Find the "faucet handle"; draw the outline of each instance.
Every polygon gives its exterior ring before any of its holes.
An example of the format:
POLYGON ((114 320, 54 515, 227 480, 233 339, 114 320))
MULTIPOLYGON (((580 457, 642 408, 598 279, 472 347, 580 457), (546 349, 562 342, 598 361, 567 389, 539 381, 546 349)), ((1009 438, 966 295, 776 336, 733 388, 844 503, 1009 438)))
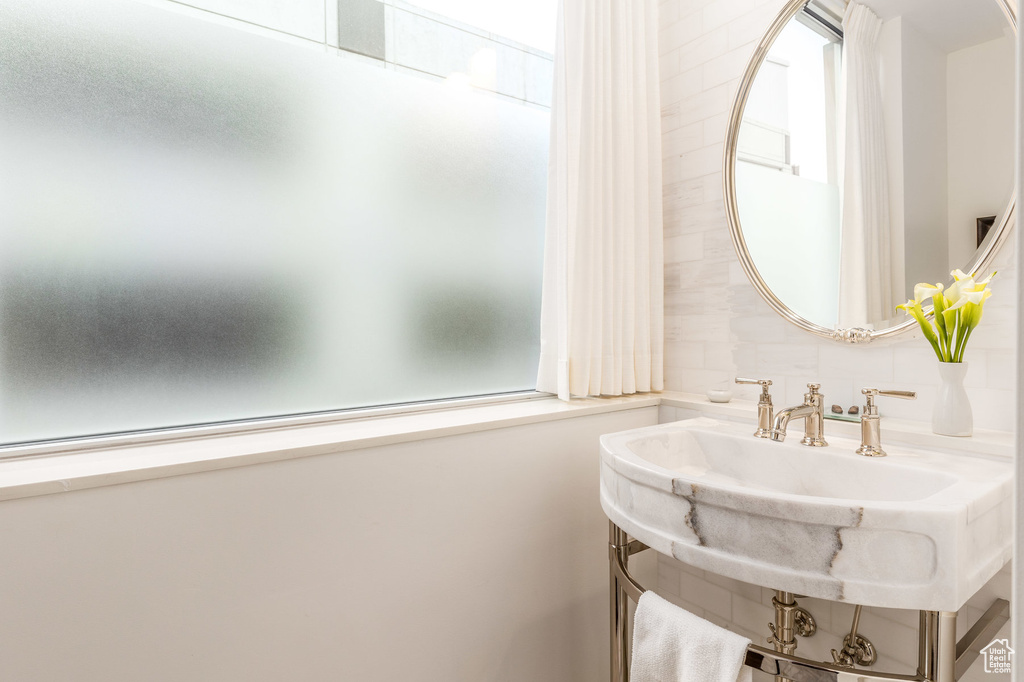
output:
POLYGON ((823 397, 819 390, 822 385, 819 383, 807 383, 807 393, 804 394, 804 405, 812 405, 823 410, 823 397))
POLYGON ((757 379, 735 378, 735 384, 756 384, 760 385, 762 390, 761 397, 761 402, 771 402, 771 397, 769 391, 769 387, 773 384, 772 380, 762 379, 757 379))
POLYGON ((866 402, 861 419, 862 442, 856 453, 860 455, 875 457, 887 456, 880 443, 880 420, 877 408, 874 403, 874 398, 880 396, 912 400, 916 398, 916 392, 893 390, 881 390, 874 388, 863 388, 862 393, 866 398, 866 402))
POLYGON ((755 384, 760 385, 762 390, 758 404, 758 427, 753 436, 761 438, 768 438, 771 436, 773 415, 774 410, 771 396, 769 392, 769 388, 772 384, 772 380, 762 379, 757 379, 735 378, 735 383, 740 384, 755 384))
POLYGON ((916 392, 911 391, 891 390, 883 390, 872 388, 864 388, 861 393, 870 398, 877 396, 894 397, 904 399, 916 399, 916 392))
POLYGON ((861 393, 866 396, 866 404, 864 410, 865 416, 872 416, 877 415, 877 408, 874 403, 874 398, 878 396, 887 397, 891 397, 909 400, 913 400, 917 397, 916 392, 911 391, 891 390, 882 390, 875 388, 864 388, 861 393))

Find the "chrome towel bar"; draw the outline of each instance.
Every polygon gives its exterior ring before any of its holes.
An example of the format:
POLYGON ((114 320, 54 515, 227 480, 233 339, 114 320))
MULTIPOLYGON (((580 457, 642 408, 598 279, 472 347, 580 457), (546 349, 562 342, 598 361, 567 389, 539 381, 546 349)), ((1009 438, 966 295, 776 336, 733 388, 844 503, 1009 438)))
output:
MULTIPOLYGON (((746 651, 744 665, 775 676, 780 681, 790 680, 802 682, 956 682, 979 656, 976 646, 995 634, 1008 620, 1009 604, 1006 600, 998 599, 958 643, 955 639, 956 613, 922 611, 920 617, 919 640, 919 666, 917 675, 903 675, 840 667, 832 664, 810 660, 751 644, 746 651)), ((629 682, 627 624, 628 598, 636 602, 646 590, 628 571, 628 557, 649 548, 644 543, 629 539, 625 532, 610 521, 609 530, 609 547, 611 602, 611 682, 629 682)))

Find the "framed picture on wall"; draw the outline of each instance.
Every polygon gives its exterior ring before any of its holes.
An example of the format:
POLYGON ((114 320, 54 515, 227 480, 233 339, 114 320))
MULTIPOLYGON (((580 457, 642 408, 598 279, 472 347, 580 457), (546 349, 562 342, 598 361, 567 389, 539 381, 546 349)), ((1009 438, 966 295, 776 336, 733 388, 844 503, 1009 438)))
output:
POLYGON ((987 216, 987 217, 976 218, 977 230, 977 246, 980 247, 989 231, 993 226, 996 218, 996 216, 987 216))

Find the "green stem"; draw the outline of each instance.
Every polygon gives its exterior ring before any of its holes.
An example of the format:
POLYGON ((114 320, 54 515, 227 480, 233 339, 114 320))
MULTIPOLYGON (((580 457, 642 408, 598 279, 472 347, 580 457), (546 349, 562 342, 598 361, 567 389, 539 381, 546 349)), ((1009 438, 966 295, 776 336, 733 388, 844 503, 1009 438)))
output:
POLYGON ((945 317, 944 312, 940 314, 943 319, 943 323, 938 333, 943 352, 943 356, 942 360, 945 362, 950 362, 952 353, 952 331, 945 322, 945 317))
POLYGON ((967 343, 972 333, 974 328, 972 327, 967 330, 961 343, 959 347, 956 362, 962 362, 964 353, 966 349, 967 343))
POLYGON ((966 321, 962 316, 963 308, 959 308, 956 312, 955 332, 953 350, 952 348, 951 358, 953 362, 958 362, 957 358, 963 339, 965 333, 967 329, 966 321))
POLYGON ((958 343, 956 361, 961 363, 969 337, 980 321, 981 307, 974 304, 968 303, 963 309, 961 324, 965 327, 963 337, 958 343))
POLYGON ((953 362, 958 341, 958 335, 960 331, 960 308, 950 314, 949 310, 944 311, 944 316, 948 335, 947 342, 947 347, 949 362, 953 362))
POLYGON ((940 295, 936 295, 933 299, 933 315, 937 332, 941 352, 940 361, 946 362, 950 361, 948 345, 949 342, 946 327, 944 315, 944 306, 940 295))

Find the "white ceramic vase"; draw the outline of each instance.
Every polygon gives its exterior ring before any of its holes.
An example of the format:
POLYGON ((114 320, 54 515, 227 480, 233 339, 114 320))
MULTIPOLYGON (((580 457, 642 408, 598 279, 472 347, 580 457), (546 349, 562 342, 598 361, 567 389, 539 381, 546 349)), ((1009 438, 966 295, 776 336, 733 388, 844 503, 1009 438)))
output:
POLYGON ((964 379, 968 369, 968 363, 954 363, 938 362, 939 372, 942 384, 936 397, 933 412, 933 432, 942 435, 964 437, 971 436, 973 432, 973 417, 969 397, 964 387, 964 379))

